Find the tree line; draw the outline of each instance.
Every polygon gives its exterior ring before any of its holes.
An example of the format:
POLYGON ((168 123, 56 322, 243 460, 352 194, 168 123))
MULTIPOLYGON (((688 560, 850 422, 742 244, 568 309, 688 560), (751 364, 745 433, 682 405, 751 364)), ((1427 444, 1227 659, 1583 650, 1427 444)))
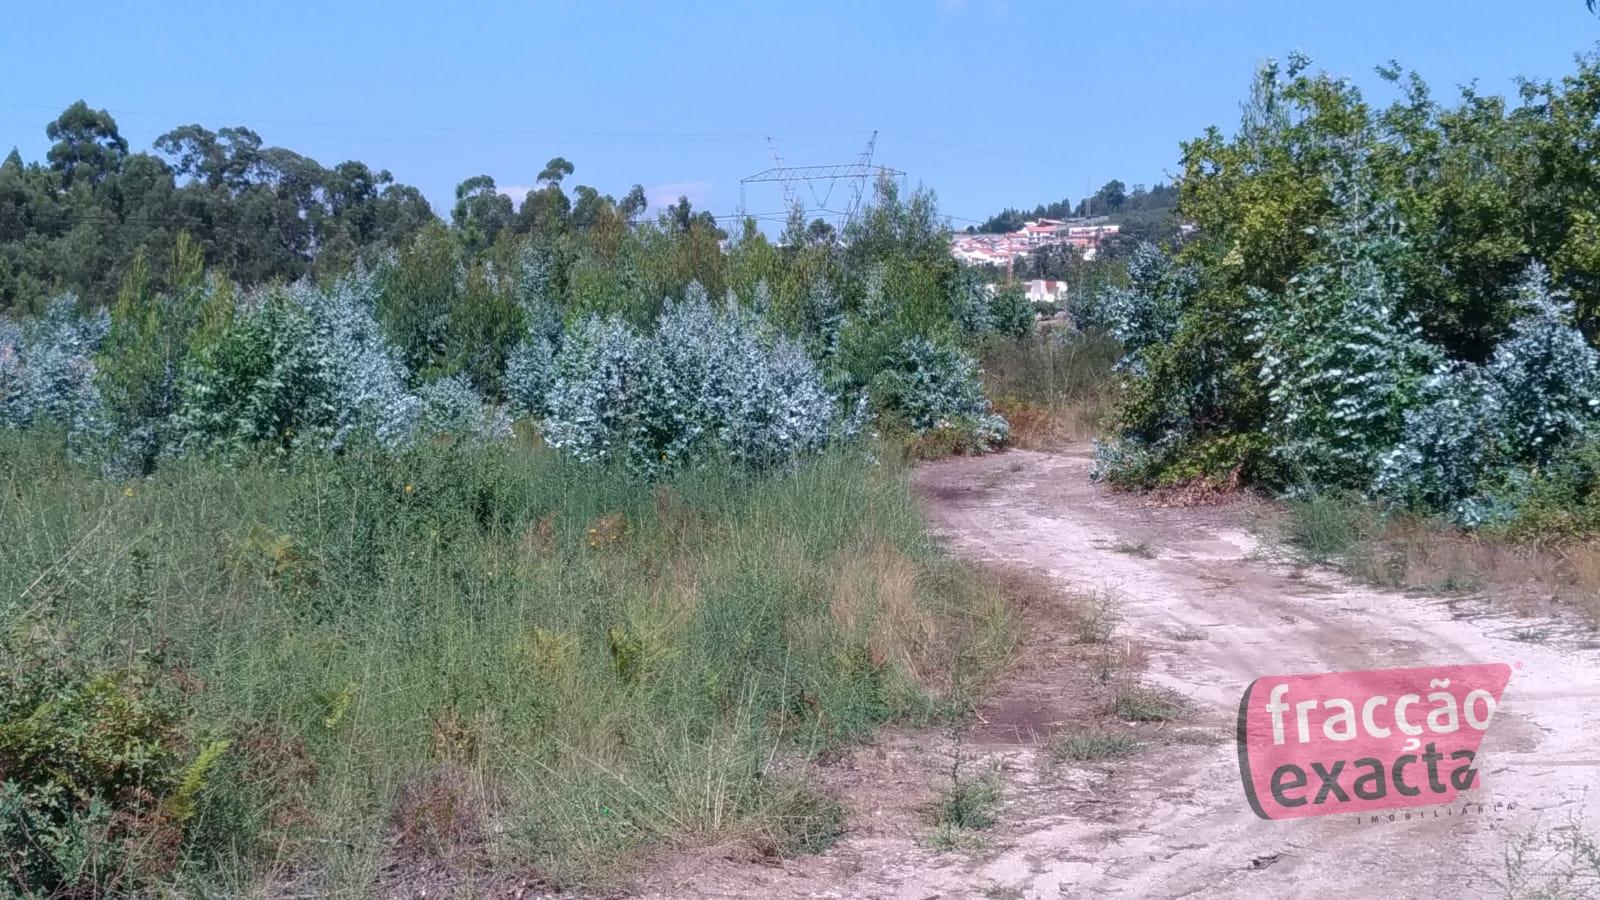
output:
MULTIPOLYGON (((380 253, 407 247, 426 229, 444 225, 418 188, 397 182, 391 172, 352 159, 330 166, 290 149, 267 145, 256 131, 242 125, 214 130, 198 124, 181 125, 157 137, 150 151, 133 151, 111 114, 79 100, 44 128, 51 143, 44 160, 25 162, 15 148, 0 163, 0 311, 41 312, 51 296, 70 291, 91 307, 108 305, 137 263, 156 289, 168 289, 175 281, 170 262, 183 234, 195 243, 206 266, 245 286, 339 273, 380 253)), ((581 183, 568 195, 562 183, 576 171, 570 161, 556 156, 538 173, 537 186, 518 205, 485 174, 466 179, 458 185, 449 221, 470 254, 482 253, 504 235, 557 237, 570 231, 613 230, 636 222, 648 207, 643 187, 636 184, 620 200, 581 183)), ((663 212, 677 227, 717 232, 715 219, 681 199, 663 212)))

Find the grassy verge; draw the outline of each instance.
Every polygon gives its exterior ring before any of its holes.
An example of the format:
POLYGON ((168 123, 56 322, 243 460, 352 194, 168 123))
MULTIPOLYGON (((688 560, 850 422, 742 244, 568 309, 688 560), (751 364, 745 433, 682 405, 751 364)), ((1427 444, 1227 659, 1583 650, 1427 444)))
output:
POLYGON ((839 808, 805 786, 804 771, 817 754, 889 720, 959 718, 1011 648, 1012 626, 994 586, 939 553, 926 532, 901 470, 840 453, 770 479, 711 468, 652 485, 529 447, 427 448, 398 455, 359 453, 282 465, 172 463, 150 480, 115 485, 69 466, 45 439, 0 434, 0 648, 8 658, 0 693, 0 844, 12 886, 34 891, 240 893, 288 883, 304 893, 357 892, 427 867, 522 872, 559 883, 599 883, 626 876, 628 860, 649 847, 743 841, 777 854, 818 848, 838 832, 839 808))
POLYGON ((1318 496, 1287 501, 1274 527, 1278 542, 1293 556, 1308 563, 1331 564, 1360 581, 1386 587, 1448 594, 1487 593, 1504 601, 1520 614, 1567 611, 1590 627, 1600 627, 1600 541, 1570 536, 1545 537, 1519 530, 1466 532, 1439 521, 1411 515, 1387 513, 1357 497, 1318 496))

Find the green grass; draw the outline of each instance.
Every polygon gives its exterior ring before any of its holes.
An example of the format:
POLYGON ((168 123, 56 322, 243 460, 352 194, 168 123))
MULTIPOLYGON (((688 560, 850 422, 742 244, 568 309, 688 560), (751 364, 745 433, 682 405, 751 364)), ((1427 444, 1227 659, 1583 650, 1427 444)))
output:
POLYGON ((1165 722, 1181 717, 1189 709, 1187 700, 1175 692, 1142 684, 1135 683, 1121 686, 1114 692, 1110 711, 1121 720, 1134 722, 1165 722))
POLYGON ((1100 590, 1093 593, 1076 597, 1069 625, 1073 644, 1096 645, 1109 643, 1121 622, 1115 595, 1106 590, 1100 590))
POLYGON ((1095 403, 1108 400, 1116 391, 1117 382, 1112 369, 1122 354, 1120 344, 1108 335, 1055 329, 1037 332, 1021 340, 994 338, 982 348, 981 357, 986 388, 991 396, 1008 397, 1046 405, 1095 403))
POLYGON ((1286 505, 1288 514, 1284 530, 1284 540, 1299 555, 1310 562, 1325 563, 1339 561, 1351 553, 1363 541, 1370 537, 1376 529, 1376 512, 1359 500, 1323 495, 1289 500, 1286 505))
POLYGON ((974 776, 963 772, 965 759, 958 750, 949 771, 948 782, 941 788, 933 810, 933 828, 928 837, 929 846, 941 851, 972 849, 981 842, 977 833, 993 827, 998 821, 998 814, 1003 798, 1002 785, 997 773, 992 768, 974 776))
MULTIPOLYGON (((840 831, 838 806, 802 786, 809 759, 888 720, 927 721, 960 714, 1009 650, 1013 629, 993 586, 942 555, 926 532, 903 472, 843 452, 819 458, 796 472, 759 478, 713 468, 653 484, 533 448, 427 448, 394 456, 365 452, 279 464, 173 462, 149 480, 114 484, 67 464, 46 438, 0 434, 0 626, 6 652, 46 661, 64 684, 92 684, 105 673, 137 673, 137 693, 170 698, 173 784, 187 779, 194 810, 160 832, 177 843, 158 861, 133 860, 108 892, 139 892, 155 882, 184 894, 245 892, 289 877, 310 893, 366 892, 399 854, 431 861, 475 854, 569 884, 624 878, 628 860, 652 845, 743 841, 778 853, 819 849, 840 831), (193 761, 219 740, 227 752, 196 776, 193 761)), ((0 849, 17 853, 16 833, 0 831, 0 849)), ((14 709, 0 736, 30 713, 14 709)))
POLYGON ((1053 763, 1088 762, 1120 758, 1130 755, 1140 747, 1139 742, 1132 736, 1124 733, 1099 730, 1069 729, 1054 737, 1048 747, 1049 758, 1053 763))

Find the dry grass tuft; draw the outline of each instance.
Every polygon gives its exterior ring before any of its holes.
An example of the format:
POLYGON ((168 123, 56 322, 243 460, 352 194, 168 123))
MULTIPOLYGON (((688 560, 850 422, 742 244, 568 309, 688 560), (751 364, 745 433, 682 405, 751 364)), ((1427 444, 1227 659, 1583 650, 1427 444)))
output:
POLYGON ((1013 397, 1001 397, 993 402, 994 409, 1005 417, 1010 427, 1005 445, 1030 450, 1050 450, 1070 443, 1088 440, 1098 436, 1110 404, 1101 399, 1049 404, 1013 397))
POLYGON ((1562 556, 1572 576, 1572 583, 1568 595, 1573 604, 1588 620, 1592 627, 1600 628, 1600 543, 1588 542, 1566 548, 1562 556))
POLYGON ((912 679, 920 681, 938 634, 936 623, 927 608, 918 602, 918 568, 914 560, 895 547, 880 543, 858 551, 845 551, 838 559, 833 580, 829 610, 835 623, 843 634, 865 635, 866 645, 875 665, 897 663, 912 679))
POLYGON ((391 825, 393 849, 399 858, 413 863, 422 862, 453 866, 460 865, 481 856, 486 847, 488 812, 482 793, 462 771, 449 767, 442 767, 402 785, 394 805, 391 825))

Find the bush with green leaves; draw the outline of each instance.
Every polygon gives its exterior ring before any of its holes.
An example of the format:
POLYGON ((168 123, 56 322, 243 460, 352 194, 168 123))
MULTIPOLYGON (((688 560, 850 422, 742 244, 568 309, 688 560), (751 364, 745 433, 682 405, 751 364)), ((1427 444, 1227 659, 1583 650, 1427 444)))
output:
POLYGON ((1545 267, 1531 263, 1516 289, 1516 307, 1521 313, 1485 365, 1458 363, 1441 369, 1425 385, 1423 403, 1406 412, 1402 439, 1384 458, 1372 486, 1372 493, 1411 508, 1448 512, 1453 520, 1467 526, 1502 523, 1514 517, 1535 472, 1554 465, 1558 470, 1579 445, 1600 427, 1600 355, 1571 323, 1573 309, 1561 293, 1551 289, 1545 267))
POLYGON ((1420 405, 1404 414, 1403 439, 1382 457, 1372 485, 1372 493, 1408 509, 1451 511, 1457 519, 1473 518, 1466 508, 1456 508, 1475 494, 1486 472, 1499 465, 1502 452, 1500 426, 1504 419, 1499 386, 1480 366, 1456 363, 1443 366, 1422 384, 1420 405))
POLYGON ((463 373, 432 381, 418 388, 414 399, 418 409, 412 431, 407 438, 427 438, 450 436, 477 442, 504 440, 512 435, 510 419, 498 408, 485 404, 468 377, 463 373))
POLYGON ((994 310, 988 287, 969 270, 964 269, 959 278, 954 281, 951 290, 952 317, 962 334, 969 337, 981 336, 995 330, 994 310))
POLYGON ((542 418, 547 412, 547 400, 554 382, 556 346, 544 335, 529 334, 508 355, 505 388, 508 402, 514 410, 521 414, 542 418))
POLYGON ((1212 129, 1184 144, 1177 217, 1192 226, 1170 265, 1145 248, 1130 263, 1130 287, 1073 303, 1078 326, 1111 331, 1129 345, 1128 384, 1117 417, 1116 441, 1103 455, 1107 477, 1134 488, 1227 474, 1265 486, 1365 492, 1417 510, 1447 513, 1465 525, 1504 520, 1600 421, 1593 386, 1599 252, 1585 148, 1595 141, 1596 120, 1570 111, 1594 108, 1600 93, 1600 54, 1584 54, 1561 80, 1522 82, 1520 104, 1465 88, 1455 103, 1439 102, 1420 78, 1391 64, 1378 70, 1399 95, 1387 108, 1370 102, 1351 80, 1312 70, 1309 58, 1297 53, 1259 69, 1236 129, 1212 129), (1151 274, 1163 267, 1186 273, 1187 285, 1165 297, 1150 288, 1151 274), (1535 267, 1541 259, 1551 266, 1550 286, 1535 267), (1575 304, 1558 301, 1556 288, 1570 292, 1575 304))
POLYGON ((1111 335, 1122 344, 1126 355, 1119 367, 1135 373, 1143 373, 1145 365, 1144 349, 1170 341, 1177 329, 1182 308, 1197 288, 1198 274, 1193 268, 1177 264, 1159 248, 1145 241, 1136 248, 1128 263, 1128 286, 1109 285, 1071 306, 1070 313, 1076 326, 1082 331, 1100 331, 1111 335))
POLYGON ((809 355, 791 340, 771 333, 761 320, 733 300, 714 307, 701 287, 692 284, 683 301, 668 301, 652 333, 643 336, 618 318, 588 318, 566 337, 555 359, 544 424, 545 439, 553 446, 586 460, 621 459, 636 471, 651 475, 723 455, 741 465, 757 469, 788 465, 802 455, 817 451, 850 429, 836 397, 825 388, 821 374, 809 355))
POLYGON ((168 444, 171 454, 208 453, 269 446, 284 452, 300 443, 296 436, 326 425, 329 418, 326 400, 333 390, 314 348, 315 324, 306 310, 282 290, 268 290, 246 298, 230 329, 195 350, 186 362, 178 384, 178 403, 171 421, 172 439, 168 444))
POLYGON ((505 377, 506 397, 513 409, 522 414, 542 417, 546 411, 546 399, 554 380, 554 357, 564 334, 564 313, 555 293, 553 252, 546 247, 535 246, 524 251, 516 296, 525 324, 525 335, 508 355, 505 377))
POLYGON ((917 336, 905 339, 895 350, 871 383, 868 393, 879 412, 919 433, 950 429, 968 430, 985 443, 995 445, 1003 442, 1009 430, 1005 419, 991 410, 977 375, 977 362, 956 347, 917 336))
POLYGON ((1295 488, 1364 488, 1370 484, 1380 458, 1402 438, 1405 412, 1417 406, 1423 380, 1442 360, 1442 354, 1424 340, 1416 322, 1397 307, 1403 291, 1398 263, 1406 249, 1389 210, 1353 190, 1341 192, 1343 213, 1337 223, 1320 234, 1322 248, 1317 259, 1293 277, 1282 297, 1251 289, 1260 383, 1267 401, 1263 429, 1271 441, 1271 453, 1295 488))
POLYGON ((227 749, 226 741, 197 742, 187 730, 193 713, 145 656, 100 668, 54 644, 18 630, 6 636, 0 646, 7 651, 8 664, 0 674, 0 854, 4 860, 6 882, 50 896, 134 895, 176 867, 188 828, 213 766, 227 749))
POLYGON ((1014 287, 1008 287, 996 291, 990 300, 988 314, 989 330, 1008 337, 1020 339, 1025 337, 1032 332, 1036 318, 1036 313, 1033 305, 1021 289, 1014 287))
POLYGON ((108 318, 104 310, 80 315, 76 296, 63 295, 52 301, 42 316, 19 325, 0 321, 0 425, 17 428, 46 423, 66 430, 74 453, 90 452, 104 425, 102 400, 95 383, 96 367, 95 356, 107 334, 108 318))
POLYGON ((1507 440, 1529 464, 1547 463, 1570 442, 1600 423, 1600 355, 1573 324, 1574 307, 1564 292, 1552 289, 1546 267, 1536 262, 1530 265, 1515 290, 1513 305, 1519 314, 1487 364, 1488 374, 1500 388, 1507 440))
POLYGON ((27 386, 22 358, 23 348, 22 329, 8 317, 0 317, 0 427, 16 428, 25 426, 31 422, 33 413, 30 393, 27 386))
POLYGON ((627 457, 632 440, 634 409, 642 404, 648 375, 647 362, 642 338, 619 316, 590 316, 577 323, 566 335, 553 363, 553 375, 545 402, 545 417, 541 431, 547 443, 581 460, 590 461, 627 457))
POLYGON ((175 452, 216 452, 268 446, 283 452, 298 449, 339 450, 360 436, 392 448, 447 428, 478 438, 499 436, 506 430, 497 416, 484 411, 482 397, 459 375, 445 379, 442 385, 409 391, 409 374, 377 322, 378 283, 373 274, 359 270, 322 289, 303 282, 288 289, 271 289, 249 297, 227 331, 195 348, 179 382, 179 404, 171 422, 175 452))

